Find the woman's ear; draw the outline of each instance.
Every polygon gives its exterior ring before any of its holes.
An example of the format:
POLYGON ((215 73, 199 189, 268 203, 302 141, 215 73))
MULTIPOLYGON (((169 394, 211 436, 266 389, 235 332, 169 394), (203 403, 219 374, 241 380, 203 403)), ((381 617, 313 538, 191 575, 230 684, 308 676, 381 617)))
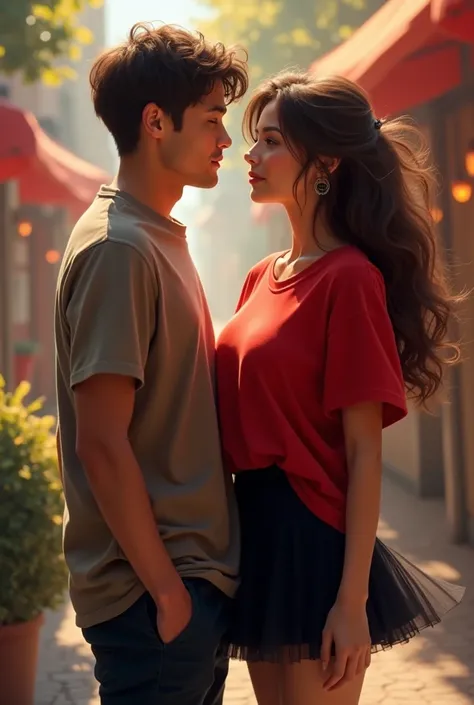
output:
POLYGON ((341 161, 341 158, 320 157, 314 165, 314 170, 311 174, 312 177, 317 178, 330 176, 338 167, 341 161))
POLYGON ((323 158, 322 160, 325 165, 325 166, 329 173, 330 174, 334 173, 335 171, 338 167, 342 159, 338 158, 323 158))

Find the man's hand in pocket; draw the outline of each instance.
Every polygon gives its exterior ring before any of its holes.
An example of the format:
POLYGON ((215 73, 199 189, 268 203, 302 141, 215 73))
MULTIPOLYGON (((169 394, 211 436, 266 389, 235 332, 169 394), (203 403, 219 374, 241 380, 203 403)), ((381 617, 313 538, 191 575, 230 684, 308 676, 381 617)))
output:
POLYGON ((192 615, 192 602, 191 597, 182 580, 178 577, 175 586, 165 595, 161 595, 157 601, 157 624, 158 632, 164 644, 172 642, 184 631, 191 621, 192 615))

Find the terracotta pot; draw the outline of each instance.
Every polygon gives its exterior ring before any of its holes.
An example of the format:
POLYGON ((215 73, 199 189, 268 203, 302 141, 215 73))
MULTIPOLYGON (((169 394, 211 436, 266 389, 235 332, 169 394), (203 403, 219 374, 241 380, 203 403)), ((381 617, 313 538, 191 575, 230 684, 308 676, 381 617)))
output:
POLYGON ((14 366, 15 382, 17 386, 22 380, 31 381, 33 372, 35 357, 34 353, 16 353, 14 357, 14 366))
POLYGON ((39 634, 44 618, 42 614, 28 622, 3 626, 0 626, 0 703, 7 705, 33 705, 38 656, 39 634))

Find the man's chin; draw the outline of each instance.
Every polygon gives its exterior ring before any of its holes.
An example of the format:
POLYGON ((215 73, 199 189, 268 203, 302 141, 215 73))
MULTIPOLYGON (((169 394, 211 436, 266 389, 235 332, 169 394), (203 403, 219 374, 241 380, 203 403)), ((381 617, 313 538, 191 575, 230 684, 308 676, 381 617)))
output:
POLYGON ((210 174, 208 174, 197 177, 191 181, 188 185, 197 188, 206 189, 210 189, 215 187, 218 183, 218 174, 214 173, 210 174))

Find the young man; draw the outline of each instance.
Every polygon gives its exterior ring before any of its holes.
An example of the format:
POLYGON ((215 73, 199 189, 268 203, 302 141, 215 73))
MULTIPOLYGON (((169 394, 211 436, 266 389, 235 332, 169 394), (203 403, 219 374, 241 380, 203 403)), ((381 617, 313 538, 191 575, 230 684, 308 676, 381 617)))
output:
POLYGON ((106 52, 96 61, 90 76, 95 110, 114 137, 120 157, 119 174, 113 186, 103 188, 74 229, 66 250, 57 287, 55 322, 57 355, 58 442, 66 500, 64 549, 71 576, 70 591, 79 626, 94 652, 102 705, 215 705, 222 702, 227 663, 219 651, 238 574, 239 532, 230 479, 223 474, 214 397, 214 333, 202 288, 188 251, 184 226, 169 217, 185 186, 215 187, 223 151, 232 143, 222 123, 227 105, 243 95, 247 88, 246 63, 221 45, 210 46, 202 37, 168 25, 153 30, 137 24, 125 44, 106 52))

